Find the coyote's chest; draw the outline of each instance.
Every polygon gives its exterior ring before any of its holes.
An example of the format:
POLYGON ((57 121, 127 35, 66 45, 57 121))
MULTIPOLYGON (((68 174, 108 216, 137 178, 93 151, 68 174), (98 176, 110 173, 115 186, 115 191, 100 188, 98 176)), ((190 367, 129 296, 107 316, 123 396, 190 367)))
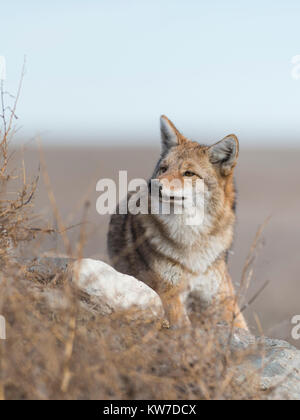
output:
POLYGON ((214 237, 208 238, 201 238, 191 247, 186 246, 180 247, 172 246, 167 242, 158 237, 154 237, 152 242, 158 251, 160 256, 164 254, 165 258, 156 257, 153 268, 160 279, 175 286, 180 286, 185 297, 191 293, 196 293, 202 302, 209 304, 217 294, 222 280, 223 273, 220 272, 219 261, 224 255, 226 248, 223 238, 214 237))

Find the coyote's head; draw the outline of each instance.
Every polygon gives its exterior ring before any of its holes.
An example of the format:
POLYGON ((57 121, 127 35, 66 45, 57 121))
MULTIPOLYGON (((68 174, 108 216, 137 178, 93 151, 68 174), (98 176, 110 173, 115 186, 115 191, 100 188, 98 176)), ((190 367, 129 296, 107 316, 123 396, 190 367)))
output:
POLYGON ((206 146, 187 139, 178 131, 174 125, 166 116, 161 116, 162 153, 151 180, 159 189, 159 202, 168 203, 175 208, 178 203, 183 204, 183 200, 192 195, 196 206, 203 209, 204 217, 212 222, 232 214, 235 206, 235 193, 233 175, 233 170, 237 161, 239 150, 238 138, 234 135, 230 135, 212 146, 206 146))

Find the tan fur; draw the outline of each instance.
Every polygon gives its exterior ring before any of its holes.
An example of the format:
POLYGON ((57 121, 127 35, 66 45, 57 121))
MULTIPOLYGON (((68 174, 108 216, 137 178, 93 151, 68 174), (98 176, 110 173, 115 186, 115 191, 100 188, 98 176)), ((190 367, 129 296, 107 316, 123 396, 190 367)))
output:
POLYGON ((163 152, 152 178, 158 180, 163 192, 167 187, 167 182, 174 180, 180 181, 179 187, 171 187, 169 193, 172 201, 172 194, 180 193, 184 178, 189 177, 195 185, 197 179, 203 179, 205 183, 205 192, 203 198, 205 213, 203 224, 199 226, 186 226, 186 215, 164 214, 112 215, 108 237, 108 249, 112 264, 119 271, 132 275, 145 282, 160 294, 170 325, 189 325, 188 313, 190 309, 201 311, 211 306, 222 307, 220 321, 233 322, 236 327, 247 328, 246 323, 238 308, 232 283, 227 268, 226 255, 232 244, 235 215, 234 209, 235 195, 233 172, 238 155, 238 139, 233 135, 228 136, 220 142, 210 147, 186 139, 164 115, 161 119, 162 129, 163 152))

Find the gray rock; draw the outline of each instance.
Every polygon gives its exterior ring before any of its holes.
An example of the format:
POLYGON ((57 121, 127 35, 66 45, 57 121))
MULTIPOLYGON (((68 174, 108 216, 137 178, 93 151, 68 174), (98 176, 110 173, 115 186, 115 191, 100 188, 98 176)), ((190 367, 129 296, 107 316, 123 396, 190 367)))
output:
POLYGON ((75 284, 79 289, 89 295, 99 308, 104 308, 103 313, 125 312, 133 318, 161 318, 164 312, 162 303, 160 298, 156 292, 144 283, 131 276, 120 273, 104 262, 91 259, 83 259, 71 263, 68 268, 68 274, 71 282, 75 284))
POLYGON ((62 273, 66 271, 70 263, 71 263, 75 260, 68 258, 50 257, 40 257, 33 259, 26 259, 18 260, 18 262, 22 264, 26 264, 27 268, 29 272, 35 273, 41 276, 45 276, 47 278, 53 278, 57 273, 62 272, 62 273))
MULTIPOLYGON (((79 262, 65 258, 40 258, 31 262, 29 270, 51 278, 59 271, 69 273, 70 278, 82 291, 86 293, 103 308, 103 313, 109 313, 134 307, 141 312, 151 314, 159 317, 163 317, 162 305, 159 296, 150 288, 136 279, 117 272, 106 264, 100 261, 85 259, 79 262)), ((242 381, 249 369, 257 371, 260 377, 261 396, 271 400, 300 400, 300 351, 288 343, 284 341, 260 337, 256 338, 244 330, 235 330, 230 341, 230 349, 233 356, 238 361, 237 366, 241 377, 237 379, 242 381)), ((220 340, 223 345, 229 341, 229 332, 222 328, 219 335, 220 340)))
POLYGON ((239 366, 239 370, 242 374, 251 368, 259 372, 262 395, 271 400, 300 400, 300 351, 285 341, 259 337, 255 338, 251 334, 241 330, 234 332, 231 343, 231 349, 234 355, 249 349, 249 354, 243 358, 243 362, 239 366))

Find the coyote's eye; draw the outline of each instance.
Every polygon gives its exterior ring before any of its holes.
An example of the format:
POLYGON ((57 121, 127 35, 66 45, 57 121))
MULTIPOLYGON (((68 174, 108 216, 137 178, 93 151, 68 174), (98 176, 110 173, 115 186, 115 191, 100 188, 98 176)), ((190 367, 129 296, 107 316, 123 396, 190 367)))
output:
POLYGON ((165 173, 168 169, 168 167, 167 166, 163 166, 160 168, 160 172, 163 173, 165 173))
POLYGON ((191 177, 196 176, 196 174, 190 171, 186 171, 183 175, 185 177, 191 177))

